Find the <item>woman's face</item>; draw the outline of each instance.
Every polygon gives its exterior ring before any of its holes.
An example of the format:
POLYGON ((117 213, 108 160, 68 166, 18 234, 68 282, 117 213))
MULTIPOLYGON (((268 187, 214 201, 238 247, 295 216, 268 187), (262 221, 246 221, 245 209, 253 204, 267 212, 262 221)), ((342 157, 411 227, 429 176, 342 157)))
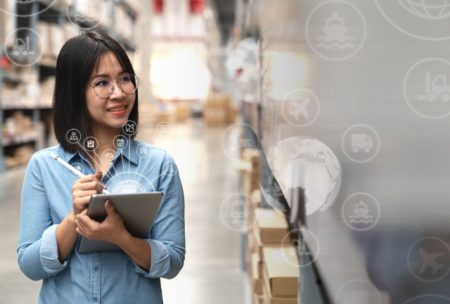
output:
POLYGON ((120 85, 126 90, 130 80, 129 74, 125 72, 115 56, 112 52, 108 52, 100 58, 98 68, 93 73, 90 78, 86 92, 86 98, 87 108, 91 118, 93 129, 100 128, 105 128, 120 129, 127 121, 134 104, 136 96, 136 91, 131 94, 127 94, 118 86, 120 85), (110 91, 111 85, 114 85, 114 90, 110 91), (110 92, 110 96, 105 98, 110 92))

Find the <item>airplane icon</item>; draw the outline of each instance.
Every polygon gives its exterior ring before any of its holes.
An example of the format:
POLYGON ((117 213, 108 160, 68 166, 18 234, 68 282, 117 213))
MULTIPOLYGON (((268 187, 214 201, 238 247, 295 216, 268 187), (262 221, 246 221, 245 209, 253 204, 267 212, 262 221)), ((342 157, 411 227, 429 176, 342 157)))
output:
POLYGON ((436 262, 436 258, 437 259, 445 254, 443 252, 439 253, 431 253, 427 252, 424 248, 420 248, 422 249, 419 249, 419 253, 423 260, 422 265, 420 271, 421 274, 423 274, 425 270, 429 267, 433 268, 432 269, 432 274, 434 275, 436 271, 443 267, 444 265, 445 264, 440 264, 436 262))
POLYGON ((302 115, 307 120, 309 120, 309 115, 307 109, 308 104, 309 106, 310 100, 310 99, 306 97, 299 102, 295 101, 290 101, 290 104, 293 109, 293 111, 289 114, 292 115, 297 120, 299 120, 299 116, 302 115))

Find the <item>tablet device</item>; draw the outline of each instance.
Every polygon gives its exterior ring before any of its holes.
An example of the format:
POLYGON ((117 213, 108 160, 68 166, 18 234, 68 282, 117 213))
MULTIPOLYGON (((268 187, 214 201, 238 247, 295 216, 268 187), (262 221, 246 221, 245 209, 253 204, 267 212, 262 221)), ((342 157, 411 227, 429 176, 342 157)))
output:
MULTIPOLYGON (((104 206, 106 200, 110 200, 115 210, 121 217, 127 230, 134 236, 140 238, 148 238, 148 236, 160 206, 163 195, 163 192, 154 192, 150 193, 116 194, 98 194, 92 196, 88 208, 88 214, 92 219, 102 222, 106 216, 106 210, 104 206)), ((82 236, 78 250, 81 253, 89 253, 111 251, 121 251, 119 247, 111 243, 103 241, 90 240, 82 236)))

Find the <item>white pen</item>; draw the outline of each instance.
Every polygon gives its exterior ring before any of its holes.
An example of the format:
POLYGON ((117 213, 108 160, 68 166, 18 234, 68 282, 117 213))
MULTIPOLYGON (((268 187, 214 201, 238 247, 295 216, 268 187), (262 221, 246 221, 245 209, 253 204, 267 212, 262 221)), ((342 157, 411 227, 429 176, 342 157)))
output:
MULTIPOLYGON (((51 158, 52 158, 69 170, 77 176, 81 178, 86 176, 81 172, 72 166, 68 163, 63 160, 58 156, 55 153, 51 152, 50 154, 51 158)), ((106 188, 106 185, 102 184, 104 183, 99 182, 99 184, 103 186, 103 191, 101 191, 105 194, 109 194, 109 193, 106 188)))

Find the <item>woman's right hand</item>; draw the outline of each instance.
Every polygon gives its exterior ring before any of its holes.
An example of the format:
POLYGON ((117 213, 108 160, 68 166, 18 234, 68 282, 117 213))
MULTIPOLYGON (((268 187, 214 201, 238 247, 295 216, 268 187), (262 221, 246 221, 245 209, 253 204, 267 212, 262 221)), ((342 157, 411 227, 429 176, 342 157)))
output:
POLYGON ((76 180, 72 188, 73 200, 73 210, 75 216, 82 212, 88 206, 91 196, 98 193, 101 193, 103 189, 102 185, 100 183, 102 176, 102 172, 97 172, 95 175, 91 174, 76 180))

